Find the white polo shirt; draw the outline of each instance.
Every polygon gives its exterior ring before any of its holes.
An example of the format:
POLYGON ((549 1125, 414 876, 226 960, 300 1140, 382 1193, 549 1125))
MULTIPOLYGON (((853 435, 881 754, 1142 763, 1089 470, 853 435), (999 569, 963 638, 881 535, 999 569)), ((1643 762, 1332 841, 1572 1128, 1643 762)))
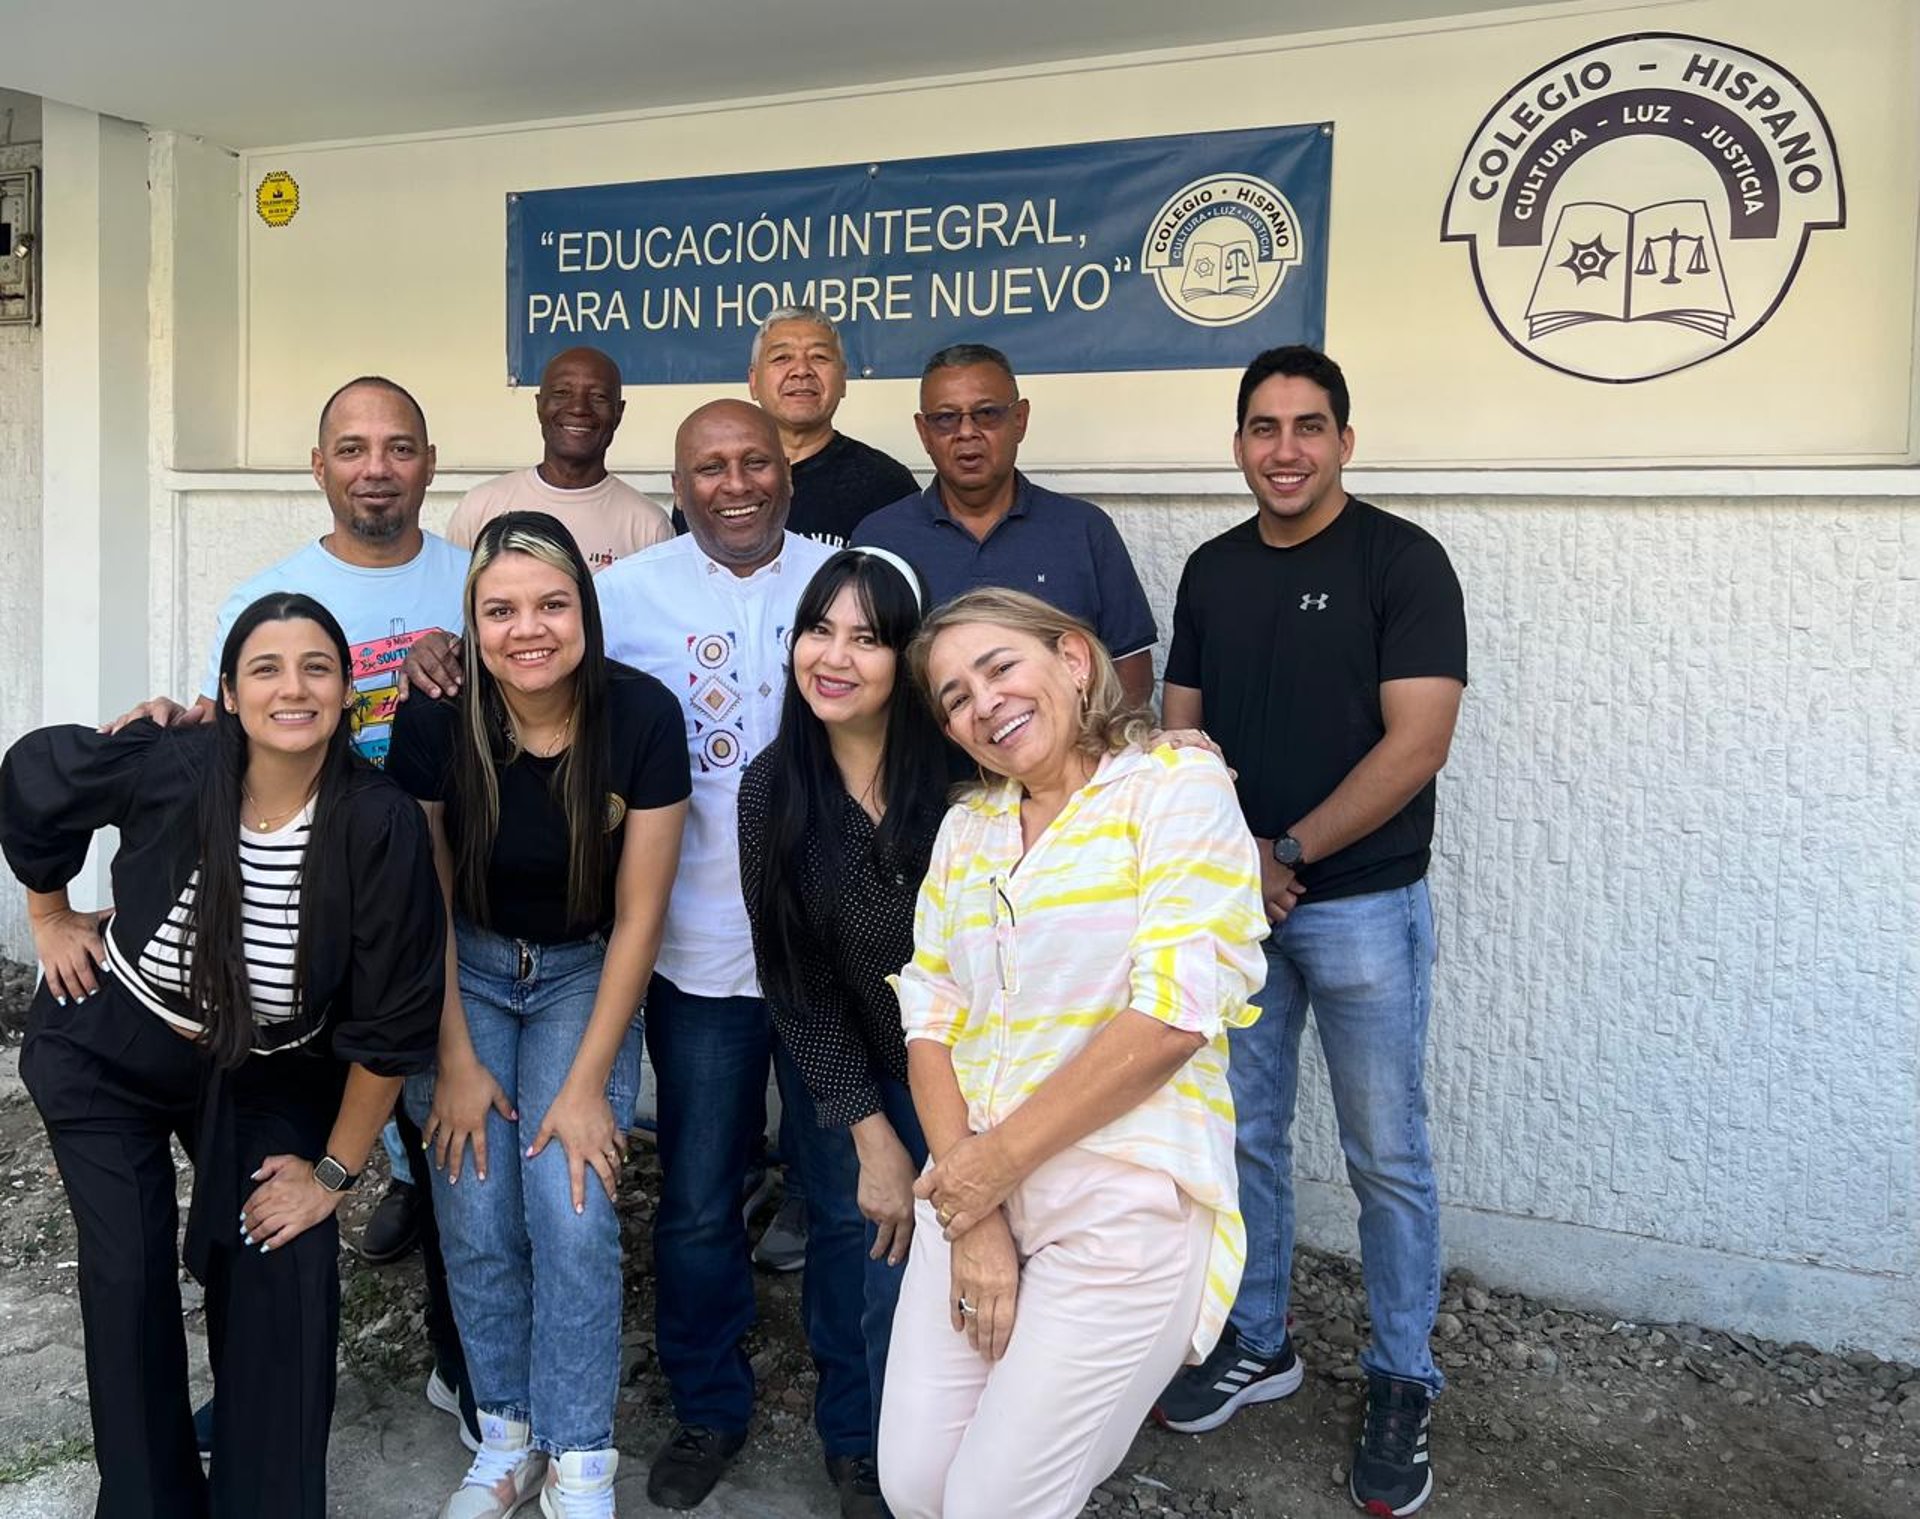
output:
POLYGON ((683 991, 706 997, 761 996, 739 875, 737 796, 744 767, 777 736, 794 614, 805 585, 837 549, 787 532, 779 558, 744 578, 706 557, 690 533, 618 561, 596 576, 608 656, 654 675, 679 698, 684 709, 693 785, 689 814, 656 968, 683 991))

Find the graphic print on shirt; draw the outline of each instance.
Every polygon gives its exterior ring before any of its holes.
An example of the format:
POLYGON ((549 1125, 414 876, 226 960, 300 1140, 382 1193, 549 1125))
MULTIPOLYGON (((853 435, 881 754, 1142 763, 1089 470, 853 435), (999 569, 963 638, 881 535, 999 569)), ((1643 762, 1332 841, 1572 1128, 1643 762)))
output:
POLYGON ((730 630, 689 636, 687 646, 694 665, 687 673, 686 705, 690 720, 691 756, 703 773, 732 768, 743 763, 744 733, 739 671, 734 666, 737 634, 730 630))
MULTIPOLYGON (((729 629, 689 635, 685 641, 691 663, 686 673, 683 696, 689 723, 689 748, 691 761, 703 774, 744 766, 754 756, 747 752, 746 698, 737 659, 738 633, 729 629)), ((779 625, 771 631, 777 648, 785 654, 787 629, 779 625)), ((762 700, 774 694, 773 687, 763 682, 755 692, 762 700)))
POLYGON ((388 752, 394 715, 399 702, 398 679, 409 648, 429 629, 406 631, 404 618, 393 618, 386 637, 351 644, 355 698, 349 713, 350 742, 359 754, 375 765, 384 768, 388 752))

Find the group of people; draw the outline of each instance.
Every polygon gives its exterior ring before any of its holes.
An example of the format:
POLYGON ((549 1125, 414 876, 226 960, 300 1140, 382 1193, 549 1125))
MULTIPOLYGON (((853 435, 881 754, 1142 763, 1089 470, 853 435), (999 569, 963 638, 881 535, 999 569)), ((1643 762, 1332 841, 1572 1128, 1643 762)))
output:
POLYGON ((744 1446, 752 1416, 755 1299, 745 1205, 776 1080, 780 1155, 806 1208, 802 1317, 818 1375, 814 1420, 845 1517, 1073 1516, 1147 1418, 1201 1432, 1301 1384, 1286 1325, 1292 1234, 1290 1135, 1301 1032, 1313 1008, 1355 1192, 1373 1331, 1349 1488, 1362 1509, 1403 1516, 1427 1501, 1440 1252, 1422 1073, 1434 938, 1424 883, 1439 773, 1466 678, 1462 596, 1443 549, 1420 528, 1347 495, 1348 389, 1331 359, 1299 346, 1263 352, 1241 378, 1233 444, 1256 514, 1194 552, 1179 583, 1160 716, 1149 711, 1157 628, 1122 539, 1099 507, 1037 487, 1016 468, 1029 408, 1002 353, 968 343, 931 356, 915 418, 932 484, 832 426, 847 380, 838 334, 818 310, 784 308, 755 337, 747 399, 701 405, 675 435, 673 525, 604 467, 625 403, 613 361, 589 348, 557 356, 536 395, 543 460, 468 493, 443 540, 419 527, 435 458, 419 403, 391 379, 361 377, 327 400, 312 461, 333 528, 228 598, 206 687, 190 709, 158 697, 111 727, 32 733, 0 765, 0 846, 26 888, 43 973, 21 1062, 75 1212, 102 1519, 322 1517, 339 1311, 337 1211, 392 1113, 418 1196, 435 1404, 456 1416, 473 1458, 442 1519, 612 1516, 623 1287, 616 1199, 645 1047, 656 1081, 655 1346, 677 1422, 648 1467, 647 1499, 669 1510, 698 1506, 744 1446), (185 1261, 205 1286, 215 1395, 197 1441, 179 1312, 172 1138, 195 1165, 185 1261), (110 913, 74 912, 65 891, 102 827, 120 828, 110 913))

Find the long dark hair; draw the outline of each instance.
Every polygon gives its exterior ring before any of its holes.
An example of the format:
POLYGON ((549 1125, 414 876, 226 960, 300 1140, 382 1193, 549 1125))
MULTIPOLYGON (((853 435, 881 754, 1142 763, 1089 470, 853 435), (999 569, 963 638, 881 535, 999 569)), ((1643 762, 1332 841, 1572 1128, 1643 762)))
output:
POLYGON ((569 836, 568 917, 571 924, 594 921, 602 911, 607 840, 611 733, 607 713, 608 670, 600 611, 589 568, 569 530, 556 518, 544 512, 512 511, 487 522, 476 540, 463 594, 465 680, 460 698, 462 739, 455 744, 451 780, 460 802, 459 836, 451 840, 456 901, 463 913, 481 924, 488 918, 487 876, 501 818, 497 767, 511 763, 520 751, 499 684, 480 658, 475 599, 479 575, 505 553, 523 553, 572 577, 579 598, 585 649, 573 677, 574 708, 571 741, 550 783, 567 819, 569 836))
MULTIPOLYGON (((213 716, 214 752, 201 786, 199 809, 199 879, 189 926, 193 944, 187 994, 207 1027, 206 1044, 215 1063, 230 1068, 239 1064, 251 1050, 254 1022, 244 940, 244 887, 240 859, 242 785, 249 757, 249 741, 238 715, 217 699, 213 716)), ((294 966, 295 1007, 303 1006, 307 995, 310 929, 316 905, 325 891, 343 811, 340 803, 355 763, 345 711, 327 743, 316 785, 314 814, 300 870, 300 904, 294 966)), ((347 638, 332 614, 314 598, 298 593, 272 592, 249 604, 235 620, 221 649, 219 672, 223 696, 234 689, 238 662, 246 642, 259 627, 269 622, 311 620, 323 630, 336 650, 344 686, 352 690, 352 663, 347 638)))
MULTIPOLYGON (((846 785, 833 757, 826 729, 803 697, 789 660, 779 733, 770 749, 768 828, 758 902, 752 905, 766 948, 762 971, 767 996, 790 1007, 804 1007, 805 996, 796 967, 799 947, 822 938, 833 938, 841 913, 833 897, 844 878, 838 815, 846 800, 846 785), (804 867, 810 840, 821 866, 818 880, 829 900, 809 902, 804 867)), ((873 635, 897 656, 895 686, 888 707, 880 778, 884 811, 873 844, 879 866, 917 880, 925 873, 933 828, 945 811, 950 772, 946 743, 929 709, 911 686, 904 654, 921 621, 919 583, 910 584, 897 566, 856 548, 837 553, 818 570, 801 595, 788 645, 824 619, 841 590, 852 585, 873 635)))

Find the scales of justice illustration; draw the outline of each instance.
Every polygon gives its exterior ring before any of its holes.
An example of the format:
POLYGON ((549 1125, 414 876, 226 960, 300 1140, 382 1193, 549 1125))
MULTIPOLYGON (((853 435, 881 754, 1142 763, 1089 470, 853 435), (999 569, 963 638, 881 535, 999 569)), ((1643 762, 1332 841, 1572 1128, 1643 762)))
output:
POLYGON ((1531 340, 1586 323, 1658 321, 1681 325, 1724 341, 1734 312, 1708 207, 1702 199, 1660 201, 1633 210, 1597 200, 1571 203, 1561 211, 1525 312, 1531 340))

